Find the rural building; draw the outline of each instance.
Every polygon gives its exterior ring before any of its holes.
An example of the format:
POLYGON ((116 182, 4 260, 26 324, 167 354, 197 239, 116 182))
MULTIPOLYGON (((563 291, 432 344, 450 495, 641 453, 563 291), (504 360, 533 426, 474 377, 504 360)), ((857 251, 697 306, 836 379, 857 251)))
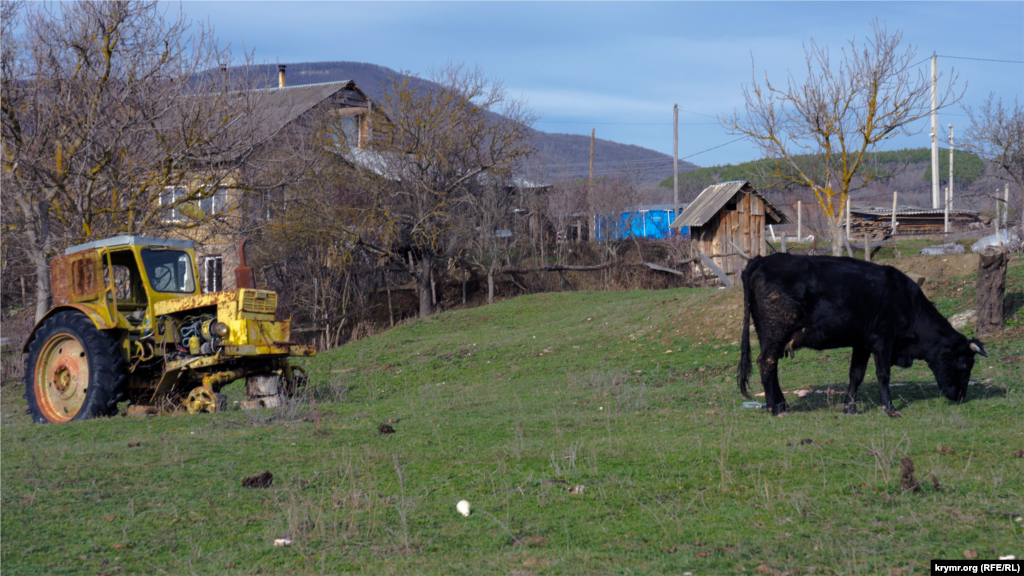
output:
MULTIPOLYGON (((892 219, 893 211, 891 207, 854 206, 850 205, 850 225, 849 236, 856 239, 868 234, 874 242, 892 237, 892 219)), ((901 236, 920 236, 942 234, 945 229, 945 217, 943 209, 927 209, 908 206, 901 206, 896 209, 897 234, 901 236)), ((987 221, 976 212, 965 210, 950 210, 949 215, 950 230, 960 232, 972 229, 982 229, 987 226, 987 221)))
POLYGON ((746 264, 747 258, 768 254, 766 226, 790 223, 786 215, 769 201, 748 182, 736 181, 715 184, 706 188, 671 224, 672 229, 689 227, 692 248, 698 258, 702 256, 712 261, 735 283, 746 264))
MULTIPOLYGON (((670 225, 675 218, 675 206, 670 204, 660 204, 656 205, 640 205, 627 208, 617 216, 609 216, 599 217, 597 221, 596 238, 601 241, 609 239, 636 238, 665 239, 680 236, 686 236, 690 231, 685 227, 678 231, 672 229, 670 225)), ((687 204, 681 204, 682 208, 686 208, 687 204)))
MULTIPOLYGON (((351 80, 289 87, 284 83, 284 66, 280 66, 280 86, 255 91, 255 96, 262 115, 261 131, 272 147, 275 136, 287 134, 301 134, 308 129, 307 119, 324 111, 336 122, 331 131, 338 140, 338 153, 352 162, 362 162, 367 155, 371 134, 369 123, 370 100, 351 80)), ((193 206, 187 203, 165 211, 164 222, 183 222, 213 216, 213 220, 201 226, 174 233, 195 241, 199 280, 203 293, 235 289, 234 270, 239 264, 238 245, 241 239, 231 232, 242 216, 237 208, 242 200, 242 192, 231 187, 234 175, 224 178, 226 184, 193 206)), ((164 189, 159 196, 159 206, 169 206, 188 194, 185 186, 172 186, 164 189)), ((258 219, 260 214, 249 215, 258 219)))

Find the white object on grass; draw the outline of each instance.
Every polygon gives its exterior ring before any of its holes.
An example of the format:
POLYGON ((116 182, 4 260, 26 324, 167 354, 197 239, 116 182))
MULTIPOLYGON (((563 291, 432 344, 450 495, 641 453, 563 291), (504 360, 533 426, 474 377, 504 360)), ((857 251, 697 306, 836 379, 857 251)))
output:
POLYGON ((469 502, 465 500, 462 500, 457 503, 456 507, 459 513, 467 517, 471 514, 471 507, 469 502))
POLYGON ((292 545, 292 540, 283 538, 275 539, 273 545, 276 547, 283 547, 292 545))

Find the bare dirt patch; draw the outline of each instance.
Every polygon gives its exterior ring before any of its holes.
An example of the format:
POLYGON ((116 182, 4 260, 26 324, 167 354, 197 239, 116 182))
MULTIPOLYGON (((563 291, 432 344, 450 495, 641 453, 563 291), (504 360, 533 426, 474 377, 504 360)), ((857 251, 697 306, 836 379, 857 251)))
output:
POLYGON ((685 302, 673 315, 676 325, 689 338, 705 341, 709 339, 723 341, 740 339, 743 319, 743 297, 742 286, 738 285, 733 288, 718 290, 711 294, 700 295, 685 302))
POLYGON ((927 256, 915 256, 884 263, 889 264, 906 273, 913 273, 925 276, 928 281, 937 281, 966 276, 976 273, 978 269, 979 258, 977 254, 927 256))

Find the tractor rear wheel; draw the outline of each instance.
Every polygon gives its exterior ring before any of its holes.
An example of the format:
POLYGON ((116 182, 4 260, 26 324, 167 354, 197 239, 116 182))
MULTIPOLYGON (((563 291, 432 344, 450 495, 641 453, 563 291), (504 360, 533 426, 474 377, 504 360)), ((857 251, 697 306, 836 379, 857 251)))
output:
POLYGON ((117 342, 108 334, 97 329, 91 320, 80 312, 61 312, 45 320, 33 336, 25 366, 26 399, 28 403, 28 413, 36 423, 59 423, 113 415, 117 413, 117 402, 123 399, 124 363, 117 347, 117 342))

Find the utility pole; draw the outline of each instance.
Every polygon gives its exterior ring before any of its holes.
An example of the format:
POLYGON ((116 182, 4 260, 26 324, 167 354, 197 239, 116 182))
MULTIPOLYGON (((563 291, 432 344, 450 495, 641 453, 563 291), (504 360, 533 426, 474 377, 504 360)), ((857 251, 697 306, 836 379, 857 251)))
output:
POLYGON ((897 199, 898 191, 893 191, 893 205, 891 217, 891 233, 895 242, 896 231, 897 225, 896 215, 897 211, 897 199))
POLYGON ((931 97, 932 101, 931 116, 931 142, 932 148, 931 152, 932 168, 932 208, 936 209, 940 208, 939 174, 938 176, 939 164, 938 141, 937 130, 938 132, 938 120, 937 109, 938 105, 937 82, 937 55, 933 53, 931 60, 931 97))
POLYGON ((802 200, 798 200, 797 228, 797 242, 802 242, 802 200))
MULTIPOLYGON (((587 199, 587 209, 590 214, 588 225, 592 226, 591 235, 592 240, 594 235, 593 230, 596 220, 596 216, 593 212, 593 178, 594 152, 596 128, 592 128, 590 148, 589 177, 587 199)), ((582 241, 582 232, 578 240, 582 241)))
POLYGON ((674 211, 673 219, 678 218, 680 213, 679 208, 678 172, 678 104, 674 104, 673 113, 674 152, 673 157, 673 178, 674 200, 674 211))
POLYGON ((998 190, 997 190, 994 197, 995 217, 995 233, 997 241, 999 246, 1002 246, 1002 242, 1000 234, 1000 222, 1001 216, 1000 205, 998 197, 998 190))
POLYGON ((950 186, 945 187, 945 194, 944 211, 943 209, 944 217, 944 233, 949 234, 949 208, 950 190, 950 186))
POLYGON ((949 128, 950 132, 949 137, 949 175, 946 198, 945 204, 946 204, 944 213, 945 225, 944 229, 947 234, 950 232, 949 219, 949 213, 951 209, 951 205, 953 198, 953 168, 954 156, 953 125, 950 123, 949 128))
POLYGON ((851 222, 850 213, 850 203, 852 199, 847 194, 846 209, 846 237, 850 239, 850 226, 851 222))
POLYGON ((1009 192, 1008 183, 1004 183, 1004 196, 1003 219, 1004 229, 1008 229, 1009 207, 1009 192))

